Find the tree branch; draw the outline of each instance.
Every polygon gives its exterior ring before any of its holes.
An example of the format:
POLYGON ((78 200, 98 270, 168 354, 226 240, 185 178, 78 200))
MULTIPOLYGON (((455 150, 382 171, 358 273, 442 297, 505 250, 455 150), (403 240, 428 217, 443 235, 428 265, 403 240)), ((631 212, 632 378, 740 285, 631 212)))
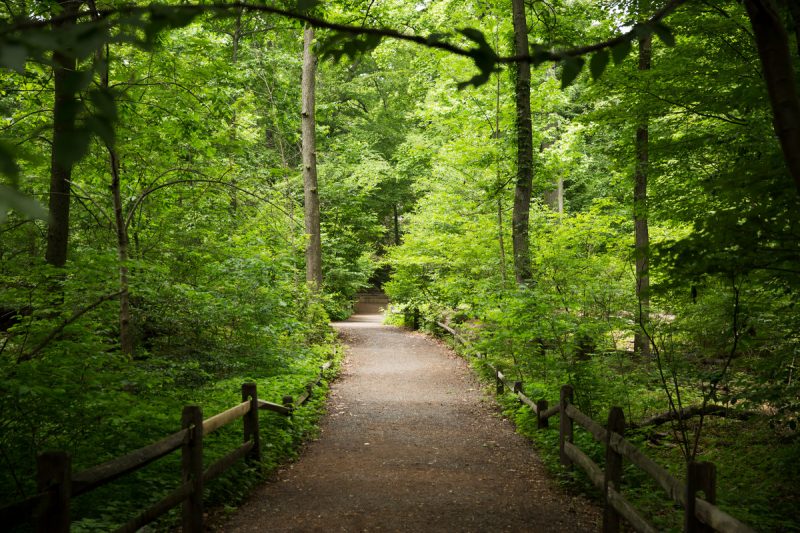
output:
POLYGON ((709 404, 706 405, 698 404, 681 409, 680 413, 676 411, 672 410, 649 417, 639 422, 631 423, 629 427, 635 429, 650 426, 656 426, 676 420, 685 420, 697 416, 715 416, 740 420, 747 420, 758 414, 756 411, 737 411, 723 405, 709 404))
MULTIPOLYGON (((475 57, 477 48, 464 48, 441 40, 441 35, 422 36, 405 33, 391 28, 381 27, 367 27, 331 22, 320 18, 275 7, 236 1, 229 3, 214 3, 202 5, 185 4, 168 6, 155 4, 147 7, 137 6, 127 6, 98 10, 97 15, 102 23, 115 15, 144 15, 171 10, 176 13, 188 13, 198 15, 205 12, 224 12, 240 9, 249 12, 272 14, 307 24, 315 28, 320 28, 355 36, 366 35, 409 42, 467 57, 475 57)), ((510 56, 495 56, 495 62, 503 64, 526 62, 560 61, 570 57, 576 57, 612 47, 616 45, 636 38, 640 27, 659 23, 687 0, 670 0, 642 24, 637 24, 629 31, 607 40, 589 45, 558 50, 544 50, 541 45, 535 54, 525 54, 510 56)), ((9 25, 0 30, 0 36, 48 27, 66 21, 77 21, 93 14, 88 11, 81 11, 74 14, 65 14, 48 19, 27 21, 9 25)))
MULTIPOLYGON (((125 223, 126 228, 130 225, 133 215, 138 207, 145 198, 158 190, 178 184, 207 183, 225 186, 246 194, 266 203, 267 203, 280 211, 292 220, 292 216, 284 209, 270 200, 246 189, 240 187, 230 182, 208 178, 193 178, 189 179, 182 179, 170 181, 165 183, 150 187, 144 191, 135 199, 128 212, 125 223)), ((172 169, 175 171, 179 171, 203 175, 197 171, 186 169, 172 169)))
POLYGON ((88 306, 74 312, 72 316, 57 327, 49 334, 36 346, 30 351, 20 355, 17 359, 18 364, 32 359, 36 356, 51 342, 61 334, 65 328, 76 321, 85 314, 95 309, 105 302, 119 297, 125 291, 120 291, 115 293, 103 296, 88 306))

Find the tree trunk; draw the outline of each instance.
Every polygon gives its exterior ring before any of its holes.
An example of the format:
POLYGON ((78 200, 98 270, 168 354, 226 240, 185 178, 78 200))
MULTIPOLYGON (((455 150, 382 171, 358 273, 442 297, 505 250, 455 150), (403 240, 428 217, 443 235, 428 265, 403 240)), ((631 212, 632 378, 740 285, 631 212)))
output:
POLYGON ((316 61, 312 48, 314 37, 314 30, 309 27, 304 30, 304 43, 302 77, 302 163, 303 167, 305 230, 308 237, 308 242, 306 250, 306 279, 315 290, 319 290, 322 283, 320 220, 320 210, 317 180, 315 134, 315 83, 316 61))
POLYGON ((111 188, 113 200, 118 250, 120 294, 119 325, 120 348, 122 353, 129 356, 133 354, 133 336, 132 332, 129 290, 129 272, 127 263, 129 254, 129 238, 123 208, 120 190, 120 164, 116 150, 111 146, 107 146, 112 176, 111 188))
MULTIPOLYGON (((232 54, 231 58, 234 69, 237 69, 240 43, 242 36, 242 20, 243 8, 237 8, 237 14, 232 35, 232 54)), ((237 141, 237 130, 238 126, 237 122, 236 101, 234 97, 231 103, 230 140, 232 148, 237 141)), ((238 199, 236 185, 237 185, 236 174, 234 171, 231 175, 231 183, 235 186, 230 188, 230 201, 229 205, 231 213, 235 213, 238 208, 238 199)), ((231 149, 230 164, 231 168, 235 167, 234 155, 235 150, 231 149)))
MULTIPOLYGON (((643 327, 649 320, 649 239, 647 193, 647 187, 649 160, 649 127, 647 114, 643 113, 636 131, 636 163, 634 179, 633 206, 635 241, 634 251, 635 259, 636 293, 639 305, 637 314, 638 324, 643 327)), ((649 35, 639 40, 639 71, 648 71, 651 67, 652 37, 649 35)), ((649 341, 640 326, 635 333, 634 342, 634 352, 644 356, 649 355, 650 351, 649 341)))
MULTIPOLYGON (((501 156, 500 109, 501 83, 499 71, 495 76, 496 80, 494 133, 495 143, 495 160, 497 189, 497 221, 499 253, 499 264, 503 289, 507 289, 506 251, 505 253, 504 231, 503 210, 503 191, 500 161, 501 156)), ((495 36, 495 49, 498 49, 499 35, 496 31, 495 36)), ((495 27, 499 28, 499 24, 495 27)))
MULTIPOLYGON (((129 271, 127 262, 129 258, 129 239, 127 222, 124 212, 121 194, 120 163, 119 157, 114 145, 106 144, 106 148, 109 155, 109 162, 112 178, 110 186, 114 209, 114 221, 116 229, 119 265, 119 297, 120 301, 119 312, 119 337, 121 353, 129 356, 133 354, 134 343, 131 325, 132 319, 130 307, 129 284, 129 271)), ((106 45, 105 62, 105 68, 101 75, 101 85, 106 91, 109 87, 110 53, 108 45, 106 45)), ((103 52, 102 48, 97 51, 96 57, 99 64, 103 59, 103 52)))
MULTIPOLYGON (((544 202, 554 211, 560 214, 563 214, 563 177, 559 175, 556 179, 555 186, 552 190, 549 190, 544 193, 543 198, 544 202)), ((539 149, 541 153, 553 146, 556 140, 542 141, 539 149)), ((557 123, 555 120, 546 125, 545 133, 557 128, 557 123)))
POLYGON ((498 194, 497 203, 497 215, 498 233, 499 255, 499 262, 501 278, 504 290, 507 287, 506 253, 505 250, 504 234, 503 209, 502 197, 498 194))
POLYGON ((773 114, 773 126, 780 143, 786 164, 798 190, 800 190, 800 105, 793 67, 788 36, 774 0, 745 0, 744 4, 750 20, 759 54, 773 114))
MULTIPOLYGON (((68 250, 71 194, 70 185, 72 166, 69 144, 75 128, 75 121, 79 105, 75 97, 76 59, 60 51, 54 51, 53 57, 54 100, 53 109, 53 132, 51 160, 49 200, 49 220, 45 258, 48 264, 61 268, 66 264, 68 250)), ((81 3, 74 0, 58 0, 65 16, 78 12, 81 3)), ((63 28, 73 23, 64 21, 57 24, 63 28)))
MULTIPOLYGON (((516 66, 516 82, 515 87, 516 101, 517 163, 517 176, 512 217, 512 240, 516 283, 524 283, 530 280, 531 274, 529 247, 529 218, 532 184, 532 161, 533 157, 532 138, 532 126, 530 100, 530 62, 521 60, 516 66)), ((524 0, 512 0, 512 8, 516 55, 527 55, 529 51, 526 16, 524 0)))

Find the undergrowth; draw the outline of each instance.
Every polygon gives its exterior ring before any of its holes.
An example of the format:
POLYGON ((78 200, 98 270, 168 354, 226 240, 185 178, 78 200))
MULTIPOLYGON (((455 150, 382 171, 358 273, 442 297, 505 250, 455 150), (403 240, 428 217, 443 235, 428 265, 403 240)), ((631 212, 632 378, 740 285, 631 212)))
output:
MULTIPOLYGON (((800 493, 796 490, 800 479, 800 466, 794 458, 800 456, 800 441, 796 438, 782 437, 765 421, 757 418, 747 421, 718 418, 706 418, 705 437, 697 460, 714 462, 717 469, 717 506, 759 531, 800 532, 800 493)), ((602 495, 578 466, 568 471, 559 462, 559 415, 550 418, 548 429, 538 430, 536 416, 511 393, 496 396, 504 416, 514 423, 517 431, 531 440, 548 471, 557 482, 569 490, 585 494, 601 506, 602 495)), ((625 460, 623 475, 623 494, 658 531, 682 531, 683 509, 670 500, 659 486, 635 465, 625 460)), ((685 480, 685 462, 678 446, 674 443, 668 426, 627 431, 626 438, 680 480, 685 480)), ((627 373, 631 380, 623 397, 606 391, 606 398, 595 395, 588 410, 579 404, 579 408, 593 412, 591 417, 603 425, 611 404, 607 400, 616 397, 626 414, 652 411, 653 394, 641 383, 631 377, 638 370, 634 368, 627 373)), ((556 371, 532 379, 525 374, 525 394, 535 400, 542 398, 549 400, 552 407, 558 400, 560 385, 566 382, 556 371)), ((605 463, 605 447, 575 423, 574 443, 602 468, 605 463)), ((494 383, 494 374, 482 360, 469 357, 464 346, 449 342, 455 350, 468 357, 472 367, 485 381, 494 383)), ((502 361, 512 380, 518 379, 507 361, 502 361)))
MULTIPOLYGON (((251 373, 227 378, 193 390, 183 390, 173 395, 151 398, 146 402, 132 402, 127 416, 120 416, 115 433, 106 435, 92 434, 93 451, 77 445, 73 451, 73 473, 116 457, 157 440, 180 429, 182 405, 195 404, 202 408, 204 418, 210 417, 241 402, 241 384, 255 381, 259 398, 279 404, 285 395, 299 396, 307 383, 315 379, 323 362, 332 359, 334 364, 306 404, 297 407, 290 418, 268 411, 261 411, 259 417, 261 461, 255 464, 240 461, 221 476, 206 485, 203 498, 205 511, 213 510, 218 515, 233 509, 246 498, 252 489, 267 478, 280 465, 296 457, 301 443, 317 434, 317 423, 323 411, 328 389, 328 382, 337 372, 342 353, 333 342, 314 346, 307 357, 297 359, 280 374, 251 373)), ((72 500, 72 532, 83 533, 114 530, 162 498, 180 484, 180 454, 178 450, 131 474, 72 500)), ((242 444, 243 420, 239 419, 204 438, 204 464, 205 468, 242 444)), ((171 530, 180 521, 180 505, 149 526, 150 531, 171 530)), ((14 530, 18 532, 29 531, 29 525, 14 530)))

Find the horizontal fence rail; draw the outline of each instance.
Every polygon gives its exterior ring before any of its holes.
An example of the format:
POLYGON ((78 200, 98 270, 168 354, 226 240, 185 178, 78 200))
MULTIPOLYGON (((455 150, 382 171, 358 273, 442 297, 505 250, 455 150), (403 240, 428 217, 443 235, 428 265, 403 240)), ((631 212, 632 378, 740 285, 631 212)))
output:
MULTIPOLYGON (((622 480, 622 458, 626 459, 643 471, 659 485, 670 499, 684 509, 684 531, 691 532, 754 533, 753 529, 716 507, 716 474, 714 465, 708 462, 690 463, 687 467, 687 482, 683 483, 674 477, 664 468, 648 457, 632 443, 624 438, 625 423, 623 411, 618 407, 612 407, 605 427, 580 411, 573 403, 573 387, 565 384, 561 389, 559 403, 550 408, 545 398, 535 401, 524 394, 522 381, 511 382, 503 372, 494 365, 484 361, 494 374, 498 395, 510 391, 536 415, 538 429, 548 428, 548 419, 559 414, 559 449, 561 464, 569 470, 576 464, 585 472, 592 483, 603 495, 604 508, 603 533, 620 531, 620 521, 623 517, 637 532, 652 533, 657 531, 620 492, 622 480), (574 427, 575 422, 595 439, 606 447, 605 471, 574 443, 574 427), (698 492, 703 492, 704 498, 697 497, 698 492)), ((435 323, 461 344, 469 348, 470 342, 455 329, 441 322, 435 323)), ((475 357, 485 360, 485 355, 474 353, 475 357)))
POLYGON ((12 528, 26 522, 33 522, 37 533, 64 533, 70 531, 70 509, 71 499, 106 485, 123 476, 136 471, 177 450, 181 449, 181 484, 159 501, 117 529, 116 533, 133 533, 157 519, 178 505, 182 505, 182 530, 187 533, 203 532, 203 506, 202 497, 204 485, 222 474, 242 459, 253 463, 261 460, 258 410, 269 410, 285 416, 291 416, 295 408, 304 404, 311 398, 314 387, 319 385, 332 365, 330 361, 322 365, 316 378, 308 383, 296 401, 292 396, 284 396, 282 405, 258 399, 256 383, 244 383, 241 388, 242 402, 204 420, 200 406, 190 405, 184 407, 182 415, 182 429, 158 441, 106 462, 77 473, 72 472, 70 455, 62 451, 44 452, 37 457, 37 471, 38 493, 0 509, 0 522, 3 528, 12 528), (203 462, 203 437, 241 418, 244 420, 243 429, 243 444, 204 469, 203 462))

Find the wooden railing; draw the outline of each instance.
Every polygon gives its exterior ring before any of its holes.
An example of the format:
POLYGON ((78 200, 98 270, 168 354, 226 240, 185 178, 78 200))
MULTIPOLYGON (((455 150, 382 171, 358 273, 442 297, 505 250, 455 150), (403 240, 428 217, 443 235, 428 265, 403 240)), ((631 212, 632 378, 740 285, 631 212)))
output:
MULTIPOLYGON (((537 429, 548 428, 548 418, 559 415, 559 445, 560 461, 565 468, 571 469, 575 465, 580 467, 603 496, 604 511, 603 532, 616 532, 620 530, 620 521, 624 518, 636 531, 650 533, 657 531, 621 493, 623 458, 640 468, 664 490, 669 498, 684 509, 684 532, 694 532, 719 531, 725 533, 753 533, 753 529, 716 507, 716 472, 714 464, 707 462, 692 462, 687 467, 687 483, 677 480, 664 468, 648 457, 624 437, 625 423, 623 411, 620 407, 611 407, 605 428, 583 413, 573 403, 573 387, 565 384, 561 389, 559 403, 549 409, 547 400, 534 401, 523 393, 523 385, 521 381, 510 382, 501 370, 487 361, 486 365, 493 371, 496 382, 497 394, 503 394, 507 388, 516 395, 520 402, 530 407, 537 418, 537 429), (574 443, 574 426, 575 422, 605 446, 605 471, 600 467, 574 443), (704 499, 697 496, 698 492, 704 493, 704 499)), ((470 342, 452 328, 438 321, 438 326, 452 335, 456 341, 466 346, 470 342)), ((472 353, 475 357, 486 359, 481 353, 472 353)))
POLYGON ((155 520, 176 506, 182 504, 182 530, 187 533, 200 533, 203 529, 203 487, 242 459, 254 462, 260 461, 261 453, 258 410, 268 410, 290 417, 295 407, 306 403, 311 396, 313 388, 320 384, 332 362, 328 362, 320 367, 320 372, 315 380, 306 385, 304 392, 295 400, 292 396, 283 396, 282 405, 258 399, 256 383, 242 384, 242 402, 205 420, 198 405, 185 406, 182 413, 182 429, 156 442, 78 473, 72 474, 70 454, 62 451, 44 452, 37 457, 37 494, 0 509, 0 525, 9 529, 32 520, 38 533, 61 533, 70 531, 70 508, 71 500, 135 471, 177 450, 181 449, 181 484, 159 501, 116 530, 119 533, 132 533, 155 520), (204 469, 203 465, 204 437, 240 418, 244 419, 243 444, 204 469))

